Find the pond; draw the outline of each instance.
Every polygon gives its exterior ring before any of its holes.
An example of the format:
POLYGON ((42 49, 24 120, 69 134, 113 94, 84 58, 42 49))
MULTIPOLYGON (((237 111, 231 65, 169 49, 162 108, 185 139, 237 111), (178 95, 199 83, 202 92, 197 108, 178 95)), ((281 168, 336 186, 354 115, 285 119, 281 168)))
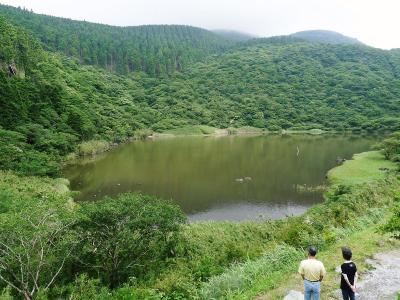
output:
POLYGON ((114 196, 123 192, 138 191, 165 199, 170 199, 179 205, 192 221, 205 220, 228 220, 232 221, 274 219, 301 214, 314 204, 323 201, 321 186, 325 183, 326 172, 337 164, 337 157, 349 159, 355 153, 368 150, 377 139, 357 136, 298 135, 265 135, 259 136, 187 137, 136 141, 119 147, 92 161, 74 165, 67 168, 64 175, 71 181, 71 189, 81 192, 75 199, 79 201, 90 201, 100 199, 105 196, 114 196))

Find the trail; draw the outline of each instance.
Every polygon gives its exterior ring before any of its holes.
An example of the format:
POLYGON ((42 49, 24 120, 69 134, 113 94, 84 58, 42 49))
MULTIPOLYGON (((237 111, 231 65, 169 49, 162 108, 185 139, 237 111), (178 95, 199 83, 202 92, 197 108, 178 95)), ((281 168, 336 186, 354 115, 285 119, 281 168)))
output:
POLYGON ((375 254, 373 259, 366 260, 368 261, 366 262, 374 268, 363 275, 363 280, 358 285, 359 300, 388 300, 397 299, 397 294, 400 290, 400 250, 394 250, 392 251, 375 254))

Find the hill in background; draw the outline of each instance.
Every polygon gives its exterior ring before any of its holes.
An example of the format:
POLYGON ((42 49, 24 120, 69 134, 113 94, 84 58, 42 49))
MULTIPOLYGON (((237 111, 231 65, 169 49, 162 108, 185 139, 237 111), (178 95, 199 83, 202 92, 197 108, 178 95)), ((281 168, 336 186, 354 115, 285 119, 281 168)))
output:
POLYGON ((333 44, 356 44, 361 45, 362 43, 356 39, 351 37, 346 36, 337 32, 326 30, 311 30, 307 31, 302 31, 292 34, 291 35, 291 36, 312 42, 326 43, 333 44))

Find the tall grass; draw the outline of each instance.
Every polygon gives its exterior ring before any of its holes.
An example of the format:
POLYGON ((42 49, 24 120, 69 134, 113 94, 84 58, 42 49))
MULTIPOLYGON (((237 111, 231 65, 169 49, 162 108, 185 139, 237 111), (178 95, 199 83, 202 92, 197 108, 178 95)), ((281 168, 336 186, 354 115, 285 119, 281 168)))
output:
POLYGON ((220 275, 213 278, 202 286, 199 297, 201 299, 229 299, 247 289, 262 277, 264 278, 269 277, 273 278, 275 272, 281 272, 284 270, 291 270, 297 267, 297 262, 304 256, 303 251, 297 250, 293 247, 285 245, 279 245, 273 250, 265 254, 257 260, 246 262, 232 267, 227 271, 220 275))
POLYGON ((91 156, 108 151, 111 147, 111 145, 109 142, 102 140, 93 140, 85 142, 84 142, 78 145, 77 150, 77 154, 80 156, 91 156))

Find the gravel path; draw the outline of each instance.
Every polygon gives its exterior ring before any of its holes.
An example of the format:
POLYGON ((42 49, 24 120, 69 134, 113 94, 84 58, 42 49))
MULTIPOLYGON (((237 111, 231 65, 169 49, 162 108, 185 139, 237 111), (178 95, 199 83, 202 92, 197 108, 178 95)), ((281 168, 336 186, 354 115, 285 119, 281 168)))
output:
POLYGON ((400 290, 400 250, 391 251, 375 254, 373 259, 367 260, 367 263, 374 267, 363 276, 363 280, 358 283, 358 300, 389 300, 397 299, 397 294, 400 290))

